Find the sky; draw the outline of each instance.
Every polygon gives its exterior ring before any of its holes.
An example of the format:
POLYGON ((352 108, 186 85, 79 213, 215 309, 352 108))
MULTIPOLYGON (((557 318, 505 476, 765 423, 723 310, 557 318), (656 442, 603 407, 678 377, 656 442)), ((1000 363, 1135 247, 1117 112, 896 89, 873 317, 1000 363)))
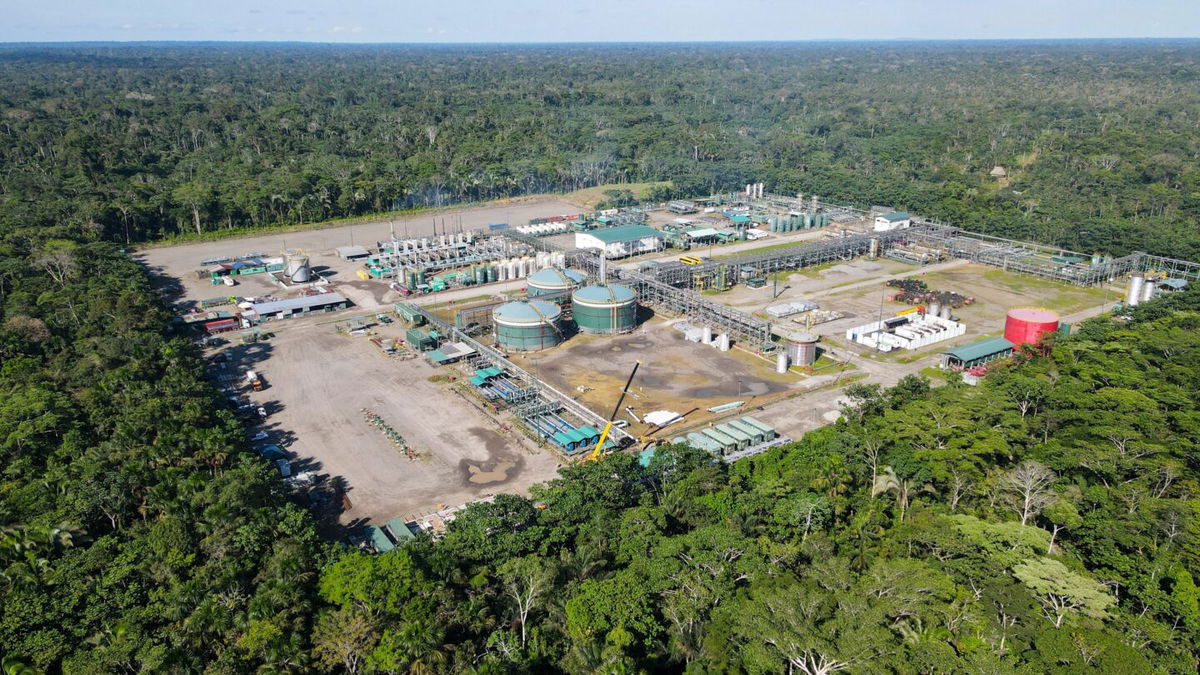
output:
POLYGON ((282 41, 382 43, 777 41, 845 39, 970 39, 1148 37, 1200 37, 1200 0, 473 0, 0 0, 0 42, 117 41, 282 41))

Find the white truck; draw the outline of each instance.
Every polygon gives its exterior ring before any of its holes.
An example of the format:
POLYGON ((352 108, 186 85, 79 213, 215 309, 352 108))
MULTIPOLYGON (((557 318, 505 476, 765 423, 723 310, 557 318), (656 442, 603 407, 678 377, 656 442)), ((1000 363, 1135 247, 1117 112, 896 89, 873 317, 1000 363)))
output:
POLYGON ((246 382, 251 386, 254 391, 261 391, 263 388, 263 384, 261 378, 252 370, 246 370, 246 382))

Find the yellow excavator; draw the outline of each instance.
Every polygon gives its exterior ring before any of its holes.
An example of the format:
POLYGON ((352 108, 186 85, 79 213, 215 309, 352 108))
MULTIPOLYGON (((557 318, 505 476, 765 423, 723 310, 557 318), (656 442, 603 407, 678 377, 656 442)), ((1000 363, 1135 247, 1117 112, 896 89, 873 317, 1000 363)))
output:
POLYGON ((627 393, 640 364, 640 359, 635 364, 623 388, 615 406, 594 450, 588 458, 588 461, 595 461, 601 456, 602 450, 613 425, 615 419, 621 408, 621 405, 627 393))

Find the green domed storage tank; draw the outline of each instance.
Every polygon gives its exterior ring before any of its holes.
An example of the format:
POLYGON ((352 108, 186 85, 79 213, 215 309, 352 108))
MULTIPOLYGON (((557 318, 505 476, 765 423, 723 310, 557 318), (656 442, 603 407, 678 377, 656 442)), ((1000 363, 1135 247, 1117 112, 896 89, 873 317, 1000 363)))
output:
POLYGON ((562 311, 554 304, 538 300, 531 300, 527 302, 509 302, 493 310, 493 320, 495 324, 495 332, 498 342, 507 349, 518 351, 536 351, 549 348, 560 344, 563 338, 559 323, 562 311))
POLYGON ((529 298, 572 291, 580 287, 586 279, 584 275, 573 270, 568 270, 550 267, 538 271, 528 276, 527 281, 529 298))
POLYGON ((573 317, 580 331, 584 333, 597 334, 614 334, 631 332, 637 325, 637 306, 636 294, 629 287, 617 284, 587 286, 576 291, 572 296, 572 305, 573 317))

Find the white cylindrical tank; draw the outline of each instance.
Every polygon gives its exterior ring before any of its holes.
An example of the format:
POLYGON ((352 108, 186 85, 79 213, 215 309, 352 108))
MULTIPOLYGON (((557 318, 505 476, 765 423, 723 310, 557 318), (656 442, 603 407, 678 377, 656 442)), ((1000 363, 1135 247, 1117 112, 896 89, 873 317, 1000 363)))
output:
POLYGON ((297 266, 295 271, 290 277, 293 282, 298 283, 307 283, 311 278, 311 268, 307 257, 303 257, 301 260, 301 264, 297 266))
POLYGON ((518 259, 518 277, 523 278, 527 276, 527 263, 525 258, 518 259))
POLYGON ((722 333, 718 339, 717 344, 719 351, 725 352, 729 351, 730 347, 730 339, 728 333, 722 333))
POLYGON ((1144 278, 1139 275, 1134 275, 1130 277, 1125 300, 1125 304, 1129 306, 1135 306, 1140 303, 1144 284, 1144 278))
POLYGON ((788 358, 786 353, 781 351, 777 354, 776 365, 776 372, 781 374, 788 373, 788 358))
POLYGON ((1153 299, 1156 288, 1156 281, 1152 279, 1146 279, 1143 285, 1141 299, 1143 302, 1148 301, 1153 299))
POLYGON ((925 314, 933 316, 940 316, 941 308, 941 304, 936 302, 932 302, 927 305, 925 314))
POLYGON ((948 305, 943 305, 939 314, 940 318, 948 320, 952 319, 951 318, 952 308, 948 305))
POLYGON ((705 325, 702 331, 702 340, 703 344, 711 344, 713 340, 713 331, 711 326, 705 325))
POLYGON ((508 267, 502 264, 498 264, 500 265, 496 265, 497 271, 497 281, 507 281, 509 277, 508 276, 508 267))

